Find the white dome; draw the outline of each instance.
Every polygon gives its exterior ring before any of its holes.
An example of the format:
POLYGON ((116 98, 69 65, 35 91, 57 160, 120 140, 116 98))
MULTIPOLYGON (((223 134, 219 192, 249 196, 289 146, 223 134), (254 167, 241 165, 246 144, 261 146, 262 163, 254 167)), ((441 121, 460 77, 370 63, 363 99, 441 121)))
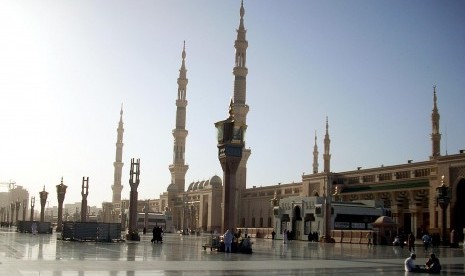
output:
POLYGON ((222 179, 218 176, 217 175, 213 176, 210 180, 210 185, 213 187, 217 187, 222 186, 222 179))

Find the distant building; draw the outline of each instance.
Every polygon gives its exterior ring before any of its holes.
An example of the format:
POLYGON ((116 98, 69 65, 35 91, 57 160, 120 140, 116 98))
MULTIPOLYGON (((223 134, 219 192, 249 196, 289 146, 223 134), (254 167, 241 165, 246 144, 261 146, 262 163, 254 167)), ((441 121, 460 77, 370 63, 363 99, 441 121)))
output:
MULTIPOLYGON (((274 208, 275 220, 274 228, 277 234, 277 238, 282 238, 283 231, 287 230, 291 231, 294 239, 301 240, 307 240, 308 235, 315 232, 320 235, 324 232, 323 228, 325 227, 324 209, 325 197, 313 197, 291 196, 280 200, 279 205, 274 208)), ((381 216, 385 215, 386 211, 383 206, 382 202, 373 200, 367 200, 363 201, 353 201, 345 202, 339 201, 331 203, 331 221, 332 229, 337 230, 372 230, 374 221, 381 216)))
MULTIPOLYGON (((343 172, 332 172, 330 168, 331 162, 329 124, 326 118, 326 132, 324 137, 323 170, 319 171, 317 139, 316 135, 313 156, 308 159, 313 161, 311 168, 312 173, 302 175, 300 182, 279 184, 261 187, 246 188, 247 161, 251 153, 250 149, 244 149, 243 157, 237 173, 238 187, 238 198, 236 199, 238 228, 271 228, 282 227, 281 223, 289 216, 289 230, 297 232, 296 216, 290 216, 290 210, 274 214, 271 202, 274 198, 280 206, 296 198, 301 198, 294 202, 293 208, 301 208, 309 200, 316 205, 326 195, 334 198, 333 202, 335 210, 342 210, 353 202, 364 200, 370 200, 383 203, 384 208, 397 224, 400 231, 419 233, 423 231, 437 232, 445 226, 447 230, 456 229, 459 234, 465 226, 465 216, 459 215, 465 208, 465 151, 450 155, 442 156, 440 148, 441 135, 439 125, 440 119, 437 103, 436 86, 433 90, 433 107, 431 117, 432 130, 431 135, 431 156, 429 160, 417 162, 409 161, 403 164, 365 169, 359 168, 355 170, 343 172), (450 205, 446 212, 447 216, 446 225, 443 225, 442 212, 436 201, 436 189, 442 182, 451 189, 450 205)), ((188 169, 184 159, 186 150, 187 82, 185 62, 186 54, 184 46, 182 53, 182 63, 179 74, 176 107, 176 126, 172 133, 174 138, 173 163, 169 167, 172 177, 166 191, 157 199, 138 202, 138 212, 147 207, 149 212, 161 212, 172 225, 172 231, 189 228, 195 230, 212 231, 221 229, 222 181, 218 176, 208 177, 203 181, 192 182, 185 189, 185 175, 188 169)), ((248 70, 246 66, 246 50, 248 45, 244 23, 245 8, 241 4, 240 15, 240 22, 235 43, 235 52, 233 108, 236 120, 242 121, 246 126, 246 116, 250 107, 246 104, 246 78, 248 70)), ((119 221, 129 205, 127 200, 121 200, 121 178, 123 138, 122 112, 121 110, 118 131, 113 191, 113 202, 103 212, 107 220, 119 221)), ((337 216, 332 220, 332 228, 362 226, 357 217, 346 215, 346 219, 340 222, 337 216)), ((315 224, 311 223, 303 229, 321 231, 315 224)), ((371 216, 368 221, 363 221, 364 227, 369 227, 371 216)), ((313 213, 316 221, 318 217, 317 213, 313 213)))

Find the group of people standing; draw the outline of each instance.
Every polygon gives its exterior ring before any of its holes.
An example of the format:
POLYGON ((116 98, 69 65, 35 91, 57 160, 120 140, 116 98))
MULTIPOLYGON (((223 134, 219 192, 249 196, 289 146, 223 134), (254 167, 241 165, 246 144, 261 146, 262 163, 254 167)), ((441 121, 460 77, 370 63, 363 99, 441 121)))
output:
POLYGON ((151 241, 153 243, 158 243, 158 242, 162 243, 163 230, 162 228, 158 226, 154 226, 153 231, 152 229, 153 237, 151 241))
POLYGON ((252 253, 252 242, 250 241, 250 237, 247 233, 247 230, 246 232, 243 239, 239 241, 239 239, 241 236, 241 230, 237 233, 233 233, 233 231, 229 229, 227 229, 223 236, 224 248, 224 252, 228 253, 232 253, 233 251, 233 243, 235 238, 237 242, 234 245, 234 252, 248 253, 252 253))

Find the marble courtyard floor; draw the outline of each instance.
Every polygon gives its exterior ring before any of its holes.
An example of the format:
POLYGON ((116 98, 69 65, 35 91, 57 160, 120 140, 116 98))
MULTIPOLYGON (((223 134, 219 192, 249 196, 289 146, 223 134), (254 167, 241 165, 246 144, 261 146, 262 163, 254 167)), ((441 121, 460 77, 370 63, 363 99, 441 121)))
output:
MULTIPOLYGON (((207 250, 203 250, 202 245, 209 237, 183 236, 172 234, 164 235, 164 244, 150 244, 151 235, 142 236, 141 242, 96 243, 92 242, 74 242, 58 240, 57 233, 36 235, 16 232, 12 229, 0 228, 0 275, 19 275, 64 276, 73 275, 107 275, 111 276, 132 275, 293 275, 404 275, 403 261, 409 254, 408 250, 390 246, 372 246, 353 244, 324 244, 301 241, 292 241, 285 246, 280 240, 252 239, 254 253, 250 255, 225 253, 207 250)), ((434 248, 434 252, 438 255, 443 267, 442 275, 465 275, 465 264, 464 249, 434 248)), ((417 264, 425 264, 428 255, 419 244, 417 248, 417 264)))

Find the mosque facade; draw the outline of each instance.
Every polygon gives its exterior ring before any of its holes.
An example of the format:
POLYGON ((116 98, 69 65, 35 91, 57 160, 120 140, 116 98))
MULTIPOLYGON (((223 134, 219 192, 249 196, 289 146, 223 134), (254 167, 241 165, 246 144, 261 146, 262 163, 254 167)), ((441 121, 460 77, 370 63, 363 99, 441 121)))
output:
MULTIPOLYGON (((389 215, 401 230, 418 234, 424 231, 435 232, 446 227, 447 231, 454 229, 461 235, 465 226, 465 217, 460 215, 460 210, 465 208, 465 154, 463 150, 455 154, 441 155, 440 115, 437 106, 437 94, 434 86, 433 93, 433 107, 431 117, 432 130, 431 135, 431 155, 429 160, 418 162, 409 161, 403 164, 341 172, 332 172, 330 168, 331 161, 329 123, 326 118, 326 131, 323 142, 323 167, 320 172, 318 161, 319 155, 316 134, 313 155, 312 173, 302 175, 299 182, 257 187, 247 187, 247 162, 252 150, 244 148, 236 178, 238 182, 238 195, 236 200, 238 228, 247 228, 272 229, 276 228, 275 222, 285 219, 272 211, 281 201, 285 202, 292 198, 303 198, 299 201, 293 201, 292 208, 302 208, 308 197, 328 197, 336 204, 366 200, 382 202, 389 215), (437 188, 442 185, 449 186, 450 203, 445 212, 446 216, 444 221, 442 210, 437 201, 437 188)), ((188 132, 186 128, 187 104, 187 72, 185 63, 186 53, 184 45, 182 52, 182 61, 178 81, 178 87, 176 103, 176 125, 172 132, 174 140, 173 151, 173 162, 169 167, 171 174, 171 183, 159 198, 138 202, 139 213, 145 211, 163 213, 172 226, 171 231, 186 229, 201 231, 221 230, 222 179, 215 175, 204 181, 190 182, 186 189, 185 176, 189 168, 185 161, 186 143, 188 132)), ((246 64, 246 52, 248 45, 244 23, 245 8, 241 2, 240 15, 240 22, 235 43, 234 89, 232 100, 232 106, 236 119, 245 125, 249 107, 246 102, 246 79, 248 71, 246 64)), ((121 200, 121 184, 123 140, 123 113, 121 109, 116 148, 116 156, 114 167, 113 201, 106 206, 121 218, 129 205, 128 200, 121 200)), ((297 218, 290 216, 290 220, 297 218)))

